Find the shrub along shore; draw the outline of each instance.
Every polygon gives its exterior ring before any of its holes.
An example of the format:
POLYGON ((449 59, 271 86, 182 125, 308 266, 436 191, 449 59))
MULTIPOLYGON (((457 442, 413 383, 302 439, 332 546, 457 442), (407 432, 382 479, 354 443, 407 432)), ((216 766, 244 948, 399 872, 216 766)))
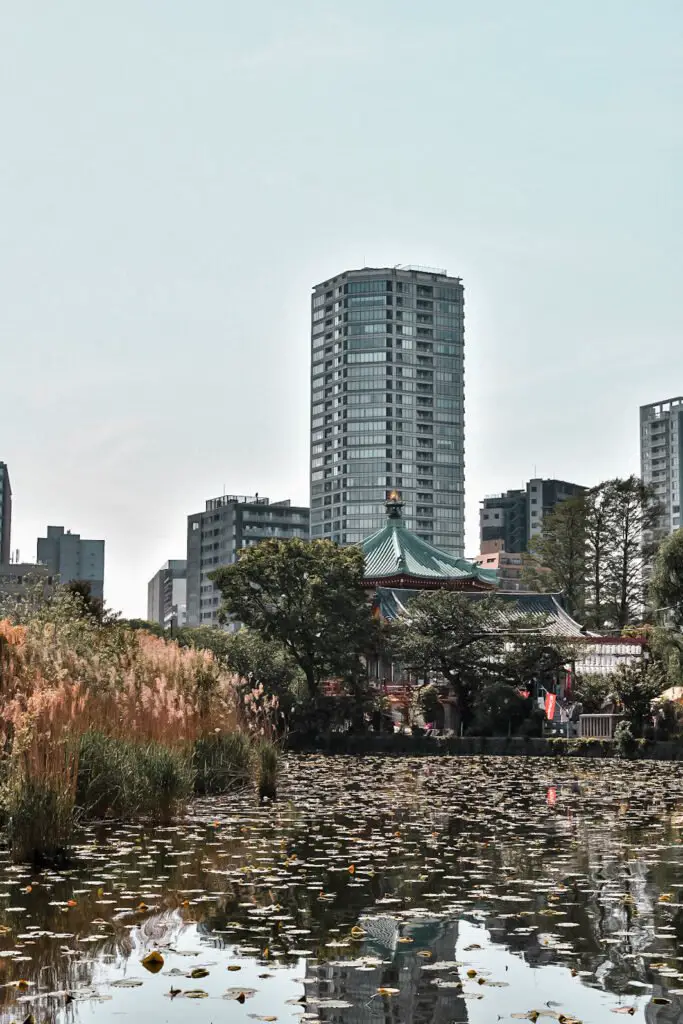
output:
POLYGON ((164 823, 183 811, 192 796, 220 793, 251 784, 261 797, 274 797, 278 760, 274 723, 278 704, 227 671, 210 651, 179 647, 176 643, 91 614, 81 595, 60 587, 56 598, 18 604, 11 617, 0 618, 0 815, 14 860, 59 861, 67 857, 74 826, 83 819, 146 817, 164 823))
POLYGON ((664 741, 637 739, 626 750, 614 740, 582 738, 568 739, 560 737, 494 736, 436 737, 413 736, 406 734, 358 734, 337 732, 327 734, 314 743, 309 738, 290 736, 287 747, 293 752, 359 756, 494 756, 619 758, 679 761, 683 759, 683 744, 680 740, 664 741))

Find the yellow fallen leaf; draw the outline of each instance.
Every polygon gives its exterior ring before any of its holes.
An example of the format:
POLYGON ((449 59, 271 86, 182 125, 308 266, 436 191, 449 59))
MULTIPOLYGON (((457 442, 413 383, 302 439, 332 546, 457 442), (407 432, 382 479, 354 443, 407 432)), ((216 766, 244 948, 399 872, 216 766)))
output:
POLYGON ((156 950, 151 952, 141 960, 142 965, 149 971, 152 973, 156 973, 161 970, 164 964, 164 957, 156 950))

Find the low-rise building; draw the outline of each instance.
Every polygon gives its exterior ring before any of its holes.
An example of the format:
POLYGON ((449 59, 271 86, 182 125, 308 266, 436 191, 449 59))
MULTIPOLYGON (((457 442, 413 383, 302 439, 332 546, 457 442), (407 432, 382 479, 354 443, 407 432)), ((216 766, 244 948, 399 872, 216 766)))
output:
POLYGON ((52 592, 54 583, 53 577, 46 566, 32 563, 9 562, 1 561, 0 566, 0 602, 8 599, 13 600, 23 600, 32 588, 38 584, 43 583, 43 595, 47 596, 52 592))
POLYGON ((473 562, 481 568, 494 571, 497 575, 498 586, 500 590, 509 592, 518 591, 523 591, 527 589, 522 579, 522 573, 524 565, 524 554, 520 552, 507 552, 502 547, 497 550, 483 552, 474 558, 473 562))

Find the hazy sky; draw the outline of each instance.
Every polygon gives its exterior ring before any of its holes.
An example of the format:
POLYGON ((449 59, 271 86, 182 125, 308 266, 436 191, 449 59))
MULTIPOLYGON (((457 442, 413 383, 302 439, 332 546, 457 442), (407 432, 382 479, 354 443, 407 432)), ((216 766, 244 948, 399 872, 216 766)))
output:
POLYGON ((638 405, 683 393, 683 4, 678 0, 487 0, 335 0, 267 0, 246 4, 228 0, 0 0, 0 458, 9 464, 14 494, 13 544, 25 559, 35 558, 35 539, 51 522, 106 541, 106 598, 129 615, 146 614, 146 581, 168 557, 184 557, 186 518, 224 490, 308 502, 309 286, 347 268, 413 263, 442 267, 463 278, 466 290, 466 481, 469 553, 478 549, 478 500, 485 494, 516 486, 535 473, 585 483, 638 470, 638 405))

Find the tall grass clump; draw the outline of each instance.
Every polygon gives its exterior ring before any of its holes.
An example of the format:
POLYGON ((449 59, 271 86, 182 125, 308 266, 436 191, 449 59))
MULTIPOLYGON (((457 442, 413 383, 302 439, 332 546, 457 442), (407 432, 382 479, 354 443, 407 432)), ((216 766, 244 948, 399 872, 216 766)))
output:
POLYGON ((0 620, 0 778, 8 779, 2 795, 15 857, 56 855, 67 843, 78 807, 88 817, 146 815, 165 820, 180 812, 192 793, 195 773, 204 792, 214 792, 244 776, 247 748, 262 731, 261 722, 269 703, 259 697, 258 709, 242 696, 239 678, 224 670, 210 651, 188 648, 114 622, 103 623, 85 615, 74 596, 62 589, 54 599, 18 607, 13 619, 0 620))
MULTIPOLYGON (((37 865, 47 862, 55 863, 66 861, 75 821, 75 805, 77 754, 68 744, 60 743, 51 746, 32 738, 13 759, 13 767, 4 786, 3 801, 8 841, 12 858, 17 861, 30 861, 37 865)), ((26 743, 26 736, 19 741, 26 743)))
POLYGON ((262 738, 255 745, 255 774, 259 801, 276 799, 277 793, 277 782, 279 767, 279 750, 277 744, 270 739, 262 738))
POLYGON ((253 751, 253 743, 249 733, 241 732, 216 733, 200 738, 195 742, 193 754, 193 766, 195 774, 195 792, 199 795, 215 795, 246 785, 252 777, 253 771, 252 757, 253 751))
POLYGON ((168 823, 183 810, 193 792, 194 772, 192 766, 192 755, 188 748, 166 746, 162 743, 154 742, 139 748, 140 773, 143 780, 143 809, 153 820, 163 823, 168 823))
POLYGON ((194 773, 190 749, 185 746, 171 747, 155 741, 148 743, 125 741, 91 729, 81 737, 76 797, 77 805, 87 817, 132 817, 143 814, 154 820, 167 822, 181 810, 193 792, 194 773))

